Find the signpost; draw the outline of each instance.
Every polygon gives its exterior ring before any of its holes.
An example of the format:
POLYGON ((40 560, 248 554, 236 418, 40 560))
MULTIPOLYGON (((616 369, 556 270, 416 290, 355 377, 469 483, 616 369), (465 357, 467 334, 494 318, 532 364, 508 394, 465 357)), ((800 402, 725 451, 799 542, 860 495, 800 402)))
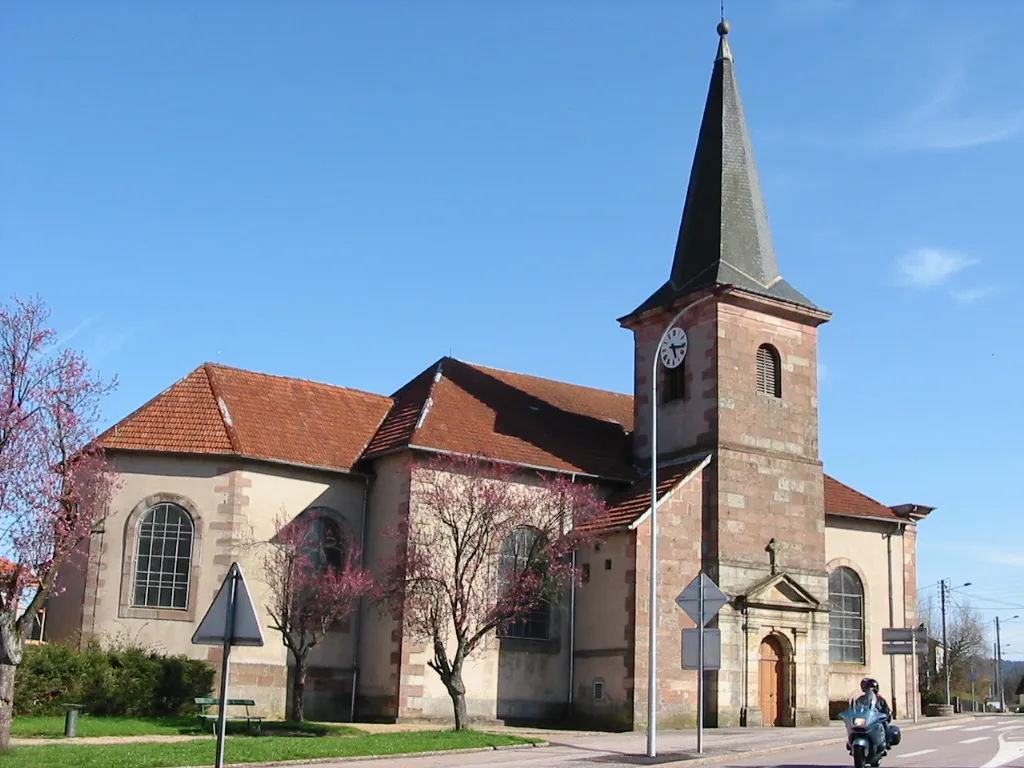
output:
POLYGON ((711 579, 702 570, 677 597, 675 602, 697 625, 696 629, 683 630, 683 669, 694 668, 698 671, 698 683, 697 754, 703 754, 704 689, 704 673, 706 669, 720 669, 721 645, 720 630, 705 630, 706 624, 717 615, 723 606, 728 603, 728 599, 711 579), (688 632, 692 638, 696 634, 696 667, 688 666, 687 639, 688 632), (712 652, 717 655, 717 659, 713 659, 715 666, 710 666, 705 658, 706 635, 712 635, 712 652))
POLYGON ((913 721, 918 723, 919 715, 919 697, 917 691, 917 684, 918 672, 917 657, 919 652, 926 651, 928 646, 928 638, 926 629, 922 626, 915 628, 882 628, 883 655, 910 655, 913 661, 912 682, 913 712, 913 721))
POLYGON ((264 638, 257 614, 240 568, 236 561, 230 568, 211 605, 192 638, 192 643, 199 645, 221 645, 223 649, 218 717, 216 759, 214 768, 223 768, 224 749, 230 650, 232 646, 244 646, 259 647, 264 645, 264 638))

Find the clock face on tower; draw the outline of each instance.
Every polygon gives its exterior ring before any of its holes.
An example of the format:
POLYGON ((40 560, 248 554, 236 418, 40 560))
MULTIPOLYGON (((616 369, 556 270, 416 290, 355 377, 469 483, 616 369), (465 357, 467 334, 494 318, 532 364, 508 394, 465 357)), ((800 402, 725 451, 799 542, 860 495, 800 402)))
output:
POLYGON ((687 336, 684 330, 675 326, 667 332, 659 352, 661 362, 668 368, 672 369, 676 368, 683 363, 687 351, 688 341, 687 336))

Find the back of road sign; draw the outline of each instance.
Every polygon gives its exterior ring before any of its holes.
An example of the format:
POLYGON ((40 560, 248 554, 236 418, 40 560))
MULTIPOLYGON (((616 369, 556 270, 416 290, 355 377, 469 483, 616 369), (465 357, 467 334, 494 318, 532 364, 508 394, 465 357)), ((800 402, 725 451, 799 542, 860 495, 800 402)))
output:
POLYGON ((230 646, 264 646, 264 640, 259 620, 252 600, 238 563, 233 563, 204 618, 192 637, 192 644, 223 645, 230 639, 230 646), (234 612, 233 630, 228 638, 229 611, 232 607, 234 612), (232 601, 232 586, 234 582, 234 593, 232 601))

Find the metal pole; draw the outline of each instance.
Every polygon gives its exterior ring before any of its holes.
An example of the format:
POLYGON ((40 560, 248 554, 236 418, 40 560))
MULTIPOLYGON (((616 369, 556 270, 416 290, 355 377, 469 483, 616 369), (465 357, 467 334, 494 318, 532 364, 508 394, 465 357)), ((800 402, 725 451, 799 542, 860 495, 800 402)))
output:
POLYGON ((912 655, 912 685, 913 707, 913 722, 918 723, 919 699, 917 690, 918 682, 918 665, 916 635, 917 630, 916 628, 911 632, 912 655))
POLYGON ((941 593, 941 613, 943 648, 943 663, 945 683, 945 703, 948 707, 951 703, 950 684, 950 671, 948 654, 946 610, 947 589, 946 580, 940 581, 941 593))
POLYGON ((238 580, 238 572, 233 570, 230 588, 227 615, 220 684, 220 701, 218 712, 217 738, 215 768, 223 768, 224 762, 224 749, 229 669, 229 657, 234 631, 236 592, 238 580))
POLYGON ((998 616, 995 618, 996 636, 996 676, 998 695, 998 699, 1000 703, 1000 712, 1005 711, 1005 705, 1002 672, 1002 668, 1000 626, 1000 620, 998 616))
POLYGON ((705 639, 704 624, 705 620, 704 611, 704 574, 702 569, 698 575, 699 581, 699 600, 698 623, 699 627, 698 670, 697 692, 698 704, 697 733, 697 754, 703 754, 704 695, 704 645, 705 639))
POLYGON ((664 331, 653 353, 654 360, 652 368, 651 401, 651 531, 649 577, 649 631, 648 654, 648 715, 647 738, 647 757, 656 757, 657 703, 657 672, 656 668, 657 650, 657 539, 658 535, 657 520, 657 465, 658 461, 657 444, 657 387, 658 359, 665 335, 664 331))

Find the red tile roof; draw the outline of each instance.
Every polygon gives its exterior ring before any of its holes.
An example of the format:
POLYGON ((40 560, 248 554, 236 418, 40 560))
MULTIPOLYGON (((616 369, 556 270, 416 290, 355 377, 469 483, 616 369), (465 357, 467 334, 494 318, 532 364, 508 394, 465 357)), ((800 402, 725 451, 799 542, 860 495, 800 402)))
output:
POLYGON ((904 516, 898 515, 890 508, 851 488, 829 476, 825 474, 824 481, 824 504, 826 514, 856 517, 875 518, 889 520, 907 520, 904 516))
POLYGON ((393 404, 388 397, 308 381, 261 374, 206 362, 100 436, 101 443, 112 449, 240 456, 336 470, 351 470, 393 404))
MULTIPOLYGON (((651 485, 649 476, 613 494, 606 501, 606 506, 600 517, 593 524, 584 526, 585 529, 603 532, 627 527, 637 522, 650 508, 651 485)), ((659 502, 688 476, 701 467, 708 457, 704 456, 679 464, 659 469, 657 496, 659 502)))
POLYGON ((406 446, 484 456, 521 464, 612 478, 633 478, 631 439, 633 408, 631 396, 473 365, 446 357, 395 394, 396 405, 367 449, 367 458, 406 446))
MULTIPOLYGON (((361 458, 371 458, 409 447, 485 456, 504 461, 613 479, 636 480, 631 454, 633 404, 631 396, 466 363, 444 357, 389 397, 297 379, 266 375, 206 362, 101 435, 100 441, 111 449, 240 456, 336 470, 351 470, 361 458)), ((824 481, 826 514, 895 520, 908 518, 826 475, 824 481)), ((642 479, 611 498, 602 528, 631 523, 646 510, 648 488, 642 479)), ((688 470, 681 464, 659 480, 660 494, 666 493, 688 470)))

